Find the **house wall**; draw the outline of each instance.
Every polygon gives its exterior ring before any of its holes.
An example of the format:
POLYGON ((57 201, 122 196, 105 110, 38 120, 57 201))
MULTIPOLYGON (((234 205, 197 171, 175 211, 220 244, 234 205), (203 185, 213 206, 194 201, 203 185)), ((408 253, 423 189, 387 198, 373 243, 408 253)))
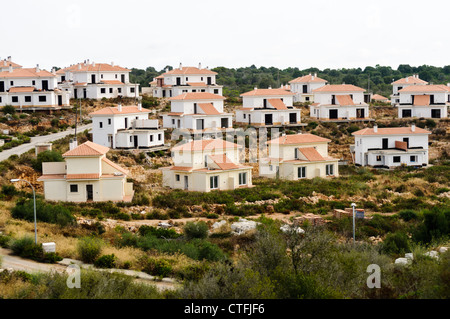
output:
POLYGON ((134 136, 138 136, 138 147, 143 147, 147 148, 162 145, 164 145, 164 130, 135 130, 131 132, 129 131, 121 131, 116 134, 116 138, 115 145, 118 148, 134 148, 134 136), (150 141, 150 136, 153 136, 153 141, 150 141))
POLYGON ((244 96, 242 97, 243 101, 243 107, 247 107, 262 108, 264 105, 264 99, 268 100, 271 99, 282 99, 285 105, 288 106, 292 106, 293 104, 293 96, 291 95, 287 95, 273 96, 270 95, 266 96, 244 96))
POLYGON ((368 166, 383 166, 394 167, 403 165, 412 166, 420 165, 424 164, 428 164, 428 151, 420 151, 416 152, 412 152, 393 154, 385 154, 373 152, 368 153, 368 166), (393 161, 394 156, 400 156, 401 160, 399 163, 393 161), (417 156, 417 161, 411 161, 411 156, 417 156), (381 160, 377 162, 377 156, 381 156, 381 160))
POLYGON ((268 144, 269 151, 269 158, 281 158, 285 160, 295 160, 295 149, 299 148, 312 147, 316 148, 319 154, 324 157, 328 156, 328 142, 322 143, 308 143, 289 145, 272 144, 268 144))
POLYGON ((413 96, 424 95, 434 95, 434 99, 435 103, 446 103, 447 101, 447 94, 449 93, 443 92, 436 93, 422 92, 416 92, 412 93, 400 93, 400 103, 408 104, 412 104, 413 102, 413 96))
MULTIPOLYGON (((25 107, 41 107, 58 106, 58 101, 57 94, 53 91, 42 91, 40 92, 32 92, 4 93, 0 93, 0 106, 8 105, 12 105, 19 108, 20 106, 25 107), (29 102, 25 102, 25 97, 30 96, 32 100, 29 102), (45 101, 39 101, 39 96, 46 96, 45 101), (18 97, 18 102, 13 102, 12 97, 18 97)), ((62 92, 64 93, 60 94, 63 96, 62 105, 65 106, 69 105, 69 93, 62 92)))
POLYGON ((67 170, 67 174, 99 174, 101 171, 101 157, 96 156, 94 157, 66 157, 67 170))
POLYGON ((329 114, 329 110, 334 109, 338 109, 338 118, 346 118, 348 119, 357 117, 357 109, 364 109, 365 118, 369 118, 369 106, 366 104, 362 105, 348 106, 332 105, 334 106, 326 105, 322 105, 316 106, 310 105, 310 117, 325 119, 329 119, 330 118, 329 114))
POLYGON ((334 165, 334 175, 335 177, 339 176, 338 167, 338 160, 336 159, 335 161, 317 162, 291 163, 272 164, 272 170, 270 170, 270 165, 261 163, 260 166, 260 176, 271 178, 275 178, 276 176, 277 166, 279 170, 279 178, 286 180, 298 180, 298 167, 306 167, 306 177, 304 178, 311 179, 316 177, 320 177, 324 178, 327 177, 326 172, 326 165, 334 165))
POLYGON ((289 113, 297 113, 297 124, 301 123, 301 110, 294 108, 295 109, 285 110, 268 109, 262 110, 245 111, 237 110, 236 113, 236 123, 245 124, 249 123, 248 117, 250 113, 251 117, 251 124, 258 125, 265 125, 265 114, 272 114, 272 121, 274 125, 290 124, 290 120, 289 113), (244 114, 246 115, 244 119, 244 114))
POLYGON ((411 110, 411 117, 428 118, 432 118, 432 110, 436 110, 439 109, 441 114, 441 118, 447 118, 448 116, 448 106, 446 105, 421 106, 406 105, 399 105, 398 108, 398 116, 399 118, 403 118, 403 110, 411 110))

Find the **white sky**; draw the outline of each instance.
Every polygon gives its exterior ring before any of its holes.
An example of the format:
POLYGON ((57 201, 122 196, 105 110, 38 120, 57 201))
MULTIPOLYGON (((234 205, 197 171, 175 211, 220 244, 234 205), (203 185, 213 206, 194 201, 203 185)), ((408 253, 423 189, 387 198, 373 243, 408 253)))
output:
POLYGON ((293 67, 304 69, 309 67, 328 68, 344 68, 387 65, 396 69, 399 64, 444 66, 450 64, 450 44, 448 24, 450 13, 450 0, 323 0, 319 1, 289 0, 228 0, 224 1, 208 0, 160 0, 156 1, 80 0, 75 1, 47 0, 17 0, 3 3, 0 18, 1 37, 0 58, 13 57, 13 61, 27 67, 32 67, 39 63, 41 68, 62 67, 88 59, 97 62, 111 62, 126 67, 146 68, 153 65, 158 71, 167 65, 178 66, 181 61, 186 66, 197 66, 200 61, 205 66, 245 67, 251 65, 282 68, 293 67))

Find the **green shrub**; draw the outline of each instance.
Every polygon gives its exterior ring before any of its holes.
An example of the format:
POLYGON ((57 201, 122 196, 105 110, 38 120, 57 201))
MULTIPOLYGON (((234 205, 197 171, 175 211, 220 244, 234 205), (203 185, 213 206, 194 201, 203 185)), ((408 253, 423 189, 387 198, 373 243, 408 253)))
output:
POLYGON ((43 250, 42 245, 38 244, 35 244, 34 239, 30 237, 27 236, 13 241, 10 247, 15 255, 17 255, 23 257, 23 258, 38 259, 42 257, 44 253, 43 250))
POLYGON ((62 156, 60 152, 47 150, 38 154, 37 157, 36 161, 33 162, 32 166, 36 171, 41 172, 42 172, 42 163, 45 162, 63 162, 64 158, 62 156))
POLYGON ((386 253, 391 254, 403 254, 409 252, 410 252, 409 238, 408 237, 405 233, 401 232, 395 232, 397 233, 388 234, 383 242, 382 246, 382 250, 386 253))
MULTIPOLYGON (((72 214, 67 208, 61 205, 56 205, 48 204, 37 198, 36 203, 36 219, 43 222, 51 223, 56 224, 62 226, 74 225, 76 221, 75 217, 72 214)), ((11 212, 13 218, 22 219, 29 221, 34 221, 34 201, 31 199, 20 199, 13 208, 11 212)))
POLYGON ((202 239, 207 237, 208 235, 208 229, 209 231, 208 225, 204 222, 196 222, 198 223, 191 222, 187 222, 184 227, 183 229, 184 233, 188 239, 198 238, 202 239))
POLYGON ((14 106, 10 105, 4 105, 6 106, 2 107, 1 111, 5 114, 11 114, 11 115, 15 114, 16 110, 14 106))
POLYGON ((12 238, 9 236, 1 234, 0 237, 0 247, 4 248, 8 248, 12 238))
POLYGON ((174 239, 180 237, 180 233, 179 235, 175 230, 171 229, 158 228, 151 226, 144 225, 139 227, 138 233, 142 236, 154 236, 158 238, 166 238, 174 239))
POLYGON ((78 242, 78 252, 81 260, 86 263, 92 263, 97 259, 100 254, 102 250, 103 243, 100 239, 89 237, 82 237, 78 242))
POLYGON ((94 265, 95 267, 100 268, 115 268, 116 266, 116 256, 113 254, 109 255, 104 255, 95 260, 94 265))
POLYGON ((142 267, 142 271, 154 276, 158 276, 158 277, 162 278, 166 277, 173 272, 172 266, 170 264, 167 260, 163 259, 156 259, 146 256, 144 256, 139 259, 139 263, 140 263, 142 267))
POLYGON ((413 210, 403 210, 398 213, 401 219, 403 219, 405 221, 409 221, 414 220, 418 218, 417 212, 413 210))

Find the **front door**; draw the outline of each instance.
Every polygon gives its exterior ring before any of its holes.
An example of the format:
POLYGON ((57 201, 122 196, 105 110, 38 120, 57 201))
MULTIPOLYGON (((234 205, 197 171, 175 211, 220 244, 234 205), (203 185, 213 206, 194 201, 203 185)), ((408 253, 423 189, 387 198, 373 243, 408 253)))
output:
POLYGON ((297 114, 295 113, 290 113, 289 116, 289 120, 291 124, 296 124, 297 122, 297 114))
POLYGON ((365 109, 356 109, 356 114, 357 118, 365 118, 365 109))
POLYGON ((121 76, 121 82, 124 83, 125 83, 125 76, 123 73, 121 76))
POLYGON ((439 109, 432 109, 431 112, 431 117, 434 118, 441 118, 441 110, 439 109))
POLYGON ((0 92, 5 92, 5 86, 4 81, 0 81, 0 92))
POLYGON ((181 79, 182 78, 178 77, 176 79, 176 85, 179 86, 181 85, 181 79))
POLYGON ((273 125, 273 115, 271 114, 266 114, 265 117, 265 125, 273 125))
POLYGON ((330 109, 329 112, 329 118, 332 119, 337 119, 338 117, 338 110, 336 109, 330 109))
POLYGON ((96 83, 96 78, 95 74, 92 74, 91 77, 91 83, 94 84, 96 83))
POLYGON ((58 106, 62 106, 62 95, 58 95, 58 106))
POLYGON ((307 85, 303 85, 303 93, 307 93, 307 85))
POLYGON ((187 190, 188 190, 189 186, 188 180, 188 176, 184 176, 184 189, 187 190))
POLYGON ((138 148, 138 136, 136 135, 134 135, 134 148, 138 148))
POLYGON ((382 141, 382 149, 388 149, 388 138, 383 138, 382 141))
POLYGON ((42 89, 43 91, 47 91, 48 89, 48 80, 42 80, 42 89))
POLYGON ((86 185, 86 191, 87 197, 87 201, 92 201, 93 199, 93 185, 86 185))

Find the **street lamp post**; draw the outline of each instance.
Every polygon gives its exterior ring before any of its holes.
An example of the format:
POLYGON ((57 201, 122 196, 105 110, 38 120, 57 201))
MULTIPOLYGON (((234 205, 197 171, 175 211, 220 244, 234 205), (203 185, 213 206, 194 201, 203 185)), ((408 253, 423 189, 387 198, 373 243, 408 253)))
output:
POLYGON ((356 205, 357 204, 353 203, 351 205, 353 209, 353 243, 355 243, 355 209, 356 205))
POLYGON ((21 181, 23 181, 29 184, 31 187, 33 191, 34 210, 34 219, 35 237, 35 244, 37 244, 37 230, 36 213, 36 203, 35 190, 31 183, 26 180, 22 179, 11 179, 10 181, 13 183, 21 181))

